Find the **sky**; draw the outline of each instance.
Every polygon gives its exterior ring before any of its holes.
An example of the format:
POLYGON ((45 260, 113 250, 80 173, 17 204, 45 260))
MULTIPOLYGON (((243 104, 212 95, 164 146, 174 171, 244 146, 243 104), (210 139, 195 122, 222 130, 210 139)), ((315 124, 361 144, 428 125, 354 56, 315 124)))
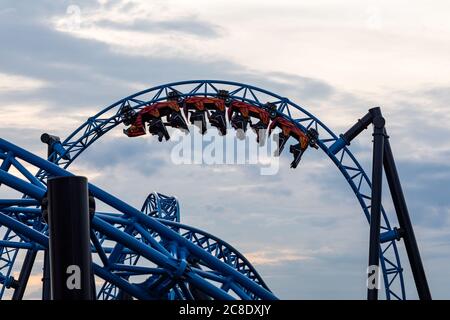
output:
MULTIPOLYGON (((0 136, 43 156, 46 151, 38 138, 45 131, 65 138, 89 117, 113 102, 140 90, 168 82, 191 79, 225 79, 252 84, 287 97, 308 109, 336 133, 342 133, 374 105, 382 108, 433 297, 440 299, 450 299, 450 163, 450 112, 450 26, 448 1, 307 1, 223 1, 183 0, 149 1, 118 0, 108 1, 22 1, 0 0, 0 136)), ((248 257, 276 295, 285 299, 365 299, 365 273, 368 256, 368 226, 356 199, 343 177, 323 153, 308 151, 297 170, 289 169, 289 157, 281 156, 281 170, 274 176, 262 176, 257 165, 175 165, 168 157, 174 142, 160 143, 148 136, 131 141, 117 128, 85 152, 71 167, 72 172, 85 175, 95 183, 139 208, 148 193, 154 191, 177 196, 180 202, 182 222, 205 230, 227 241, 248 257)), ((371 135, 367 130, 353 142, 350 148, 367 172, 371 171, 371 135)), ((416 298, 406 257, 402 254, 409 298, 416 298)), ((27 296, 37 297, 40 275, 36 269, 27 296)), ((392 209, 385 187, 385 206, 392 209)), ((387 212, 395 225, 394 211, 387 212)))

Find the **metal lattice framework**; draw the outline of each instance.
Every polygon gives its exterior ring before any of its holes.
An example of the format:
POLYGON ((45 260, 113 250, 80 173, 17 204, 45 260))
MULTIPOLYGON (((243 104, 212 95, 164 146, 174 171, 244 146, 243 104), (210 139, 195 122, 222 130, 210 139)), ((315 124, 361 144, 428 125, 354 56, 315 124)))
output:
POLYGON ((142 206, 141 211, 146 214, 154 217, 163 219, 171 221, 180 222, 180 210, 178 200, 174 197, 168 196, 155 192, 154 192, 149 194, 142 206))
MULTIPOLYGON (((168 226, 136 209, 90 183, 89 191, 94 198, 117 211, 112 214, 96 212, 91 222, 91 232, 92 250, 98 262, 93 263, 94 274, 104 281, 113 285, 129 296, 141 299, 191 299, 200 296, 218 299, 275 299, 274 295, 268 290, 256 272, 241 255, 226 243, 206 234, 182 225, 168 226), (183 230, 182 235, 172 228, 183 230)), ((42 250, 48 246, 48 236, 45 228, 35 228, 36 221, 41 218, 41 210, 29 206, 30 199, 2 200, 0 224, 12 230, 19 235, 21 241, 9 241, 3 245, 9 248, 36 250, 42 250)), ((0 138, 0 158, 14 157, 16 163, 25 162, 27 166, 34 166, 45 170, 49 176, 71 176, 71 173, 0 138)), ((35 204, 42 200, 46 192, 45 188, 25 179, 30 176, 25 174, 23 179, 5 171, 0 171, 0 179, 2 183, 32 198, 35 204)), ((101 298, 116 298, 118 295, 110 294, 108 290, 101 290, 101 298)))
MULTIPOLYGON (((179 224, 179 209, 175 199, 154 193, 147 198, 141 212, 91 184, 90 191, 97 199, 112 207, 117 213, 96 213, 92 223, 93 231, 91 237, 94 252, 100 263, 94 265, 95 274, 105 281, 98 297, 106 299, 122 297, 124 293, 137 298, 171 298, 190 299, 194 293, 216 298, 271 299, 275 298, 247 260, 228 244, 202 231, 179 224)), ((318 146, 336 166, 351 187, 368 221, 370 217, 371 181, 347 146, 335 154, 328 149, 339 137, 307 110, 286 98, 257 87, 234 82, 214 80, 192 80, 162 85, 139 92, 116 102, 89 119, 63 141, 52 146, 54 151, 49 158, 51 163, 0 139, 0 158, 4 160, 0 168, 0 182, 24 193, 27 197, 22 199, 0 200, 0 223, 2 227, 0 281, 3 285, 1 293, 15 285, 11 278, 11 272, 18 250, 41 250, 47 246, 46 226, 40 216, 40 201, 45 191, 46 177, 71 175, 65 169, 85 150, 101 137, 123 122, 123 107, 130 107, 137 111, 152 103, 166 100, 172 91, 178 92, 181 98, 196 96, 216 97, 220 90, 227 90, 231 99, 242 101, 260 107, 269 102, 276 107, 278 114, 293 123, 305 132, 312 127, 319 133, 318 146), (7 172, 12 166, 26 179, 19 179, 7 172), (21 162, 38 167, 38 173, 34 176, 21 162)), ((403 272, 395 240, 395 231, 390 225, 387 213, 382 208, 380 259, 386 298, 405 299, 403 272)))

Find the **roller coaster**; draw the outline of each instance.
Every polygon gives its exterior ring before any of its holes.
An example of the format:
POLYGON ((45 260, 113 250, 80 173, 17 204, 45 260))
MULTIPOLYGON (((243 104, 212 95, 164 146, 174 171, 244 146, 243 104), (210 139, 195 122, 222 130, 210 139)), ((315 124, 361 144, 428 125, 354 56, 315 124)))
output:
MULTIPOLYGON (((380 266, 383 290, 385 299, 406 299, 405 278, 396 241, 404 241, 419 298, 426 299, 431 298, 389 144, 383 119, 378 108, 373 109, 344 134, 337 135, 308 110, 284 97, 251 85, 219 80, 191 80, 157 86, 134 94, 115 102, 90 118, 63 140, 49 134, 42 135, 41 140, 48 145, 48 158, 44 159, 8 141, 0 139, 0 185, 9 196, 12 189, 21 196, 0 199, 0 298, 23 299, 38 252, 47 255, 49 244, 49 231, 43 211, 48 178, 73 176, 68 168, 84 151, 116 127, 131 138, 149 133, 158 137, 159 142, 170 138, 167 126, 189 132, 188 122, 199 125, 204 135, 208 123, 224 136, 229 130, 229 123, 241 139, 249 127, 257 133, 257 143, 262 144, 274 130, 279 130, 278 156, 288 142, 293 141, 288 150, 293 156, 291 168, 296 168, 308 146, 320 150, 332 161, 352 190, 370 227, 370 263, 380 266), (350 141, 371 124, 374 127, 374 165, 371 180, 350 150, 350 141), (388 221, 394 217, 388 214, 381 204, 381 168, 384 164, 399 226, 395 226, 388 221), (13 270, 21 270, 15 277, 13 270)), ((93 270, 97 287, 96 298, 105 300, 128 299, 176 299, 187 300, 220 299, 271 300, 277 298, 252 265, 238 250, 226 242, 202 230, 181 223, 180 207, 176 198, 155 192, 149 194, 140 210, 93 184, 89 184, 89 193, 92 198, 110 208, 109 212, 95 211, 92 216, 90 234, 93 270)), ((42 290, 42 299, 49 299, 48 274, 44 263, 42 290)))

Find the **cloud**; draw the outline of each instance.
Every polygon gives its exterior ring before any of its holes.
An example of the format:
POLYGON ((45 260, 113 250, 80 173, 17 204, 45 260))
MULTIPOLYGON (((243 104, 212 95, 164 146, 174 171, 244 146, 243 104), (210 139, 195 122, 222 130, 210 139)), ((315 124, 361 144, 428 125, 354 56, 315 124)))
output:
POLYGON ((125 31, 130 31, 150 33, 166 34, 177 33, 193 35, 200 37, 214 38, 219 36, 220 34, 217 27, 207 22, 199 20, 194 15, 189 17, 179 18, 175 20, 161 21, 152 21, 148 19, 139 19, 126 23, 109 20, 100 20, 95 23, 95 27, 125 31))
POLYGON ((20 92, 33 91, 43 87, 47 84, 44 81, 27 77, 20 76, 2 73, 0 73, 0 94, 3 92, 16 92, 14 93, 20 92))
MULTIPOLYGON (((157 2, 152 10, 161 17, 156 18, 135 2, 111 1, 103 3, 77 1, 85 22, 105 31, 91 35, 55 29, 55 19, 65 18, 70 1, 57 2, 49 1, 39 5, 14 1, 3 2, 0 11, 0 39, 5 46, 0 52, 0 84, 7 83, 7 88, 0 91, 1 107, 0 136, 45 156, 45 147, 38 139, 43 130, 65 137, 88 117, 109 104, 139 90, 162 83, 195 78, 221 78, 254 84, 290 98, 318 116, 337 133, 343 132, 374 105, 382 105, 416 233, 433 290, 437 290, 437 297, 448 297, 441 270, 450 270, 449 221, 448 187, 450 183, 448 160, 450 154, 447 104, 448 88, 443 85, 431 85, 401 90, 378 90, 361 85, 359 90, 349 92, 343 89, 347 85, 308 76, 308 72, 299 72, 295 61, 303 61, 319 72, 330 65, 322 57, 313 55, 320 48, 331 62, 339 60, 341 56, 330 51, 331 44, 315 48, 324 40, 319 37, 311 43, 302 41, 305 33, 276 33, 284 43, 265 43, 267 32, 244 26, 261 25, 268 22, 253 14, 250 22, 237 15, 232 20, 207 18, 193 10, 182 13, 164 10, 164 2, 157 2), (122 46, 115 45, 123 39, 116 36, 122 29, 129 42, 122 46), (248 63, 247 54, 254 60, 264 61, 264 68, 248 63), (241 37, 230 43, 230 32, 241 37), (145 38, 127 36, 146 32, 145 38), (216 52, 223 47, 222 40, 230 51, 216 52), (175 41, 174 32, 186 42, 175 41), (142 38, 151 49, 140 46, 142 38), (129 21, 123 18, 128 14, 132 17, 129 21)), ((173 142, 160 144, 149 136, 134 140, 122 136, 120 126, 89 148, 71 167, 74 172, 86 174, 95 183, 137 207, 141 205, 148 193, 154 191, 179 196, 182 221, 216 235, 232 244, 253 261, 274 292, 282 298, 361 298, 364 294, 364 282, 368 242, 368 225, 349 185, 323 153, 309 149, 297 171, 289 169, 290 156, 286 151, 281 158, 281 171, 275 176, 261 177, 258 166, 196 166, 171 164, 169 156, 173 142)), ((371 132, 369 128, 351 144, 351 149, 369 174, 371 166, 371 132)), ((358 53, 350 50, 345 59, 353 59, 358 53)), ((347 64, 331 71, 337 76, 347 64)), ((316 7, 315 14, 330 14, 316 7)), ((388 211, 395 226, 394 212, 388 211)), ((259 8, 267 14, 273 14, 266 8, 259 8)), ((363 69, 365 79, 372 76, 363 69)))
POLYGON ((298 261, 311 259, 312 257, 304 255, 301 255, 295 251, 290 249, 280 248, 275 250, 273 249, 268 249, 259 251, 251 252, 246 252, 244 255, 250 262, 256 266, 261 265, 277 265, 292 261, 298 261))

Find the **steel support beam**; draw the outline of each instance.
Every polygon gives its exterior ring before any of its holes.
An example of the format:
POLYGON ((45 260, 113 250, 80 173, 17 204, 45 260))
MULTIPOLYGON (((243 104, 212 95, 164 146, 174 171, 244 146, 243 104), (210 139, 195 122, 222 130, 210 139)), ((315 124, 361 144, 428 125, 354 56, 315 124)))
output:
POLYGON ((69 177, 57 177, 48 179, 48 214, 51 293, 52 300, 93 300, 92 275, 92 262, 90 242, 90 225, 88 191, 88 186, 86 177, 73 176, 69 177))
POLYGON ((388 136, 386 136, 384 147, 384 155, 383 160, 386 176, 400 228, 400 233, 403 238, 409 261, 419 297, 422 300, 431 300, 431 295, 418 247, 405 199, 397 170, 394 159, 388 136))
POLYGON ((384 138, 384 129, 385 121, 381 114, 380 108, 374 108, 369 110, 372 115, 373 129, 373 150, 372 173, 372 183, 371 204, 370 223, 369 246, 369 274, 368 272, 369 279, 367 296, 368 300, 378 300, 378 285, 379 269, 380 247, 380 232, 381 210, 382 188, 383 162, 384 138), (370 284, 370 278, 375 276, 375 285, 370 284), (374 274, 371 273, 373 270, 374 274))
POLYGON ((44 252, 43 269, 42 274, 43 272, 42 283, 42 300, 51 300, 51 294, 50 273, 49 256, 49 252, 47 247, 44 252))
POLYGON ((29 251, 28 249, 24 259, 19 277, 17 281, 17 288, 15 288, 12 298, 12 300, 22 300, 25 292, 26 286, 28 282, 34 263, 36 256, 38 251, 34 249, 30 249, 29 251))

